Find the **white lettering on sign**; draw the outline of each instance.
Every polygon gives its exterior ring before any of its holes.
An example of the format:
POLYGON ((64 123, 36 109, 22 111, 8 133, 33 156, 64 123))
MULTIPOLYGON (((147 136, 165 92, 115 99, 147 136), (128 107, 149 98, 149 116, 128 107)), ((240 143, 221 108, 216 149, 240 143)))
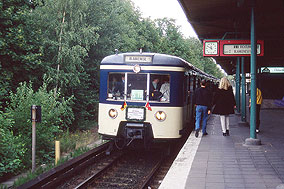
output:
POLYGON ((284 67, 261 67, 261 72, 264 73, 284 73, 284 67))
MULTIPOLYGON (((224 54, 229 55, 239 55, 237 54, 246 55, 251 54, 251 45, 249 44, 224 44, 223 49, 224 47, 224 54)), ((257 44, 257 54, 260 54, 261 52, 261 48, 260 44, 257 44)))
POLYGON ((152 61, 152 56, 125 56, 125 62, 140 63, 138 62, 143 63, 151 63, 152 61))

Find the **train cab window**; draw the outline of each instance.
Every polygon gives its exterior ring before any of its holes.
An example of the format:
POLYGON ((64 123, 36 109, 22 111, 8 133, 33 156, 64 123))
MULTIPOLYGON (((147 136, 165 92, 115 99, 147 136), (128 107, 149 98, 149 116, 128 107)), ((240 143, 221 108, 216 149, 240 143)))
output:
POLYGON ((151 74, 147 73, 143 74, 129 73, 109 73, 108 77, 107 86, 107 100, 117 100, 138 101, 148 101, 146 100, 161 102, 170 102, 170 74, 151 74))
POLYGON ((150 101, 169 102, 170 100, 170 75, 168 74, 151 74, 150 77, 149 99, 150 101))
POLYGON ((147 74, 142 74, 122 73, 109 73, 108 78, 108 91, 107 93, 108 95, 107 99, 112 100, 125 100, 123 99, 134 101, 145 101, 147 96, 147 74), (126 91, 125 89, 126 86, 126 91))
POLYGON ((147 92, 147 74, 134 74, 130 73, 128 74, 127 75, 127 98, 128 100, 137 101, 146 100, 147 92))
POLYGON ((117 100, 122 99, 124 98, 124 94, 125 78, 125 73, 109 73, 108 78, 108 85, 107 89, 108 97, 106 98, 111 99, 117 100))

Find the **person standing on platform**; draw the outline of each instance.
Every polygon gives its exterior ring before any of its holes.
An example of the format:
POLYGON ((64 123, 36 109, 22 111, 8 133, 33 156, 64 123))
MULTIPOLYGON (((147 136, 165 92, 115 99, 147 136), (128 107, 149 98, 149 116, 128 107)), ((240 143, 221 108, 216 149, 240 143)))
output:
POLYGON ((221 126, 222 128, 223 136, 230 136, 229 129, 229 114, 234 114, 234 108, 236 108, 236 103, 233 92, 232 87, 229 81, 226 77, 223 77, 220 82, 219 87, 216 91, 215 95, 213 99, 213 109, 212 113, 220 115, 221 126))
MULTIPOLYGON (((260 112, 262 101, 263 101, 262 94, 261 90, 258 88, 257 87, 257 91, 256 95, 257 99, 256 104, 256 133, 259 133, 260 129, 259 131, 260 123, 260 112)), ((249 102, 249 107, 251 107, 251 98, 249 102)))
POLYGON ((194 93, 193 99, 193 103, 195 104, 196 109, 196 113, 195 132, 195 136, 198 137, 200 128, 200 124, 202 121, 202 130, 203 136, 208 135, 208 133, 206 131, 207 122, 208 114, 210 114, 211 113, 212 95, 211 91, 206 87, 207 82, 205 81, 207 80, 202 80, 201 83, 201 87, 197 89, 194 93))

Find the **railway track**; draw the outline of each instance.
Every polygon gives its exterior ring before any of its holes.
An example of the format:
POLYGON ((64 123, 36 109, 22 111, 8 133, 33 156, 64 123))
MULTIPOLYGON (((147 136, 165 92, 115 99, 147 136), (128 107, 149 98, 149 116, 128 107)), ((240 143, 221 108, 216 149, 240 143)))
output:
POLYGON ((67 162, 49 171, 22 185, 18 188, 56 188, 60 189, 73 188, 133 188, 151 188, 153 189, 158 188, 160 184, 185 141, 186 141, 187 137, 183 137, 180 141, 172 146, 173 152, 167 156, 165 151, 161 149, 168 149, 167 145, 152 149, 147 151, 142 149, 126 150, 120 151, 116 150, 112 151, 110 155, 106 155, 106 151, 108 150, 109 143, 106 143, 90 151, 67 162))
POLYGON ((127 151, 119 158, 115 161, 111 162, 110 164, 105 167, 108 167, 98 174, 95 174, 75 188, 119 188, 125 188, 134 189, 145 188, 147 184, 157 170, 160 166, 163 160, 161 153, 157 152, 146 152, 142 151, 138 152, 134 151, 127 151))
POLYGON ((145 188, 147 184, 160 166, 163 160, 162 152, 156 151, 128 151, 113 151, 110 156, 105 154, 108 147, 108 143, 103 145, 84 154, 67 162, 66 163, 55 168, 18 187, 21 188, 65 188, 63 189, 70 188, 145 188))
POLYGON ((59 185, 63 183, 70 178, 75 175, 83 169, 84 169, 89 166, 94 162, 98 161, 104 157, 105 155, 106 150, 108 149, 109 143, 106 143, 102 145, 79 156, 73 159, 72 159, 61 165, 52 169, 45 173, 29 181, 18 187, 19 188, 23 189, 34 188, 55 188, 59 185))

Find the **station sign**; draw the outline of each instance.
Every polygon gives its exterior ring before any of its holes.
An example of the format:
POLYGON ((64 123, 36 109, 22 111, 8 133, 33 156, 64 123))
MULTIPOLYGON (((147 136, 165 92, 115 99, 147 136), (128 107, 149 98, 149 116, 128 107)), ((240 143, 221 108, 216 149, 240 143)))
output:
POLYGON ((284 73, 284 67, 261 67, 261 73, 284 73))
MULTIPOLYGON (((251 41, 249 40, 220 40, 220 56, 250 56, 251 54, 251 41)), ((263 56, 264 54, 264 41, 262 40, 257 40, 257 56, 263 56)))
MULTIPOLYGON (((208 39, 203 41, 203 56, 211 56, 209 57, 218 56, 250 56, 251 54, 251 41, 249 40, 212 40, 208 39)), ((257 40, 257 56, 264 56, 264 41, 262 40, 257 40)))

